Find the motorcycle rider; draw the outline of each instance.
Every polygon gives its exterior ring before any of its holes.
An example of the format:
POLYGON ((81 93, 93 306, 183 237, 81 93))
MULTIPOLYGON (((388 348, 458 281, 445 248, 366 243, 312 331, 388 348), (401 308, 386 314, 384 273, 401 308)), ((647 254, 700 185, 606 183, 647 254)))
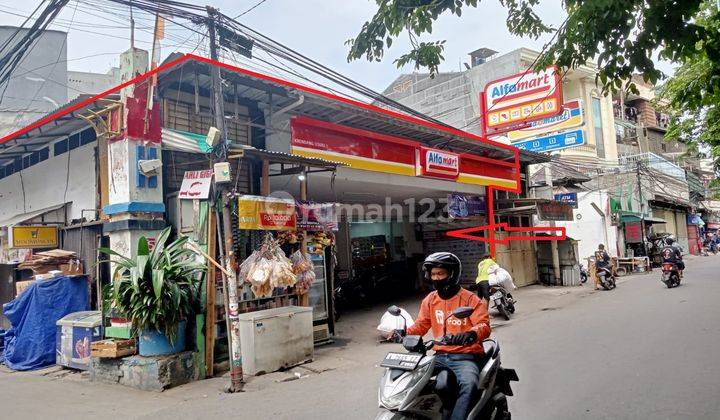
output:
POLYGON ((489 271, 490 267, 496 264, 492 257, 490 253, 485 253, 478 264, 478 274, 476 280, 476 284, 478 288, 478 296, 488 302, 490 298, 489 271))
MULTIPOLYGON (((602 269, 607 269, 611 270, 610 265, 610 257, 605 250, 604 244, 599 244, 597 249, 594 254, 595 260, 596 274, 602 269)), ((600 289, 600 276, 596 275, 595 278, 595 284, 596 290, 600 289)))
MULTIPOLYGON (((430 281, 435 290, 423 299, 418 317, 413 325, 407 329, 406 334, 424 336, 430 329, 435 339, 442 339, 444 321, 454 310, 460 307, 468 306, 475 309, 470 317, 463 319, 450 318, 447 323, 447 335, 443 338, 447 345, 434 345, 436 365, 447 369, 454 373, 459 389, 457 398, 450 419, 455 420, 466 419, 477 391, 480 378, 480 362, 484 355, 482 341, 490 336, 491 329, 489 319, 487 301, 460 286, 461 262, 457 256, 448 252, 440 252, 429 255, 422 264, 425 278, 430 281)), ((404 331, 400 330, 395 332, 396 337, 403 335, 404 331)))
POLYGON ((680 278, 683 278, 683 271, 685 267, 682 256, 682 252, 678 246, 674 245, 675 241, 672 236, 668 236, 665 240, 666 246, 662 249, 661 254, 664 262, 669 263, 673 263, 677 266, 680 278))

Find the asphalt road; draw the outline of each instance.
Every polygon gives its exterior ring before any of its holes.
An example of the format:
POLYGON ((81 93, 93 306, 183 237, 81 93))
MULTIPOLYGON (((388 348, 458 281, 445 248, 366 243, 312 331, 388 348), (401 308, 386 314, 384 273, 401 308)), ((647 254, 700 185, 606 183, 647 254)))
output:
POLYGON ((681 287, 667 289, 659 280, 659 273, 654 272, 620 284, 616 290, 591 295, 561 310, 545 312, 497 333, 506 345, 502 348, 505 364, 517 368, 521 381, 516 387, 516 395, 511 406, 515 418, 524 419, 720 419, 720 285, 720 256, 693 259, 689 264, 681 287))
MULTIPOLYGON (((531 302, 527 297, 518 304, 518 316, 508 323, 499 322, 494 332, 501 344, 503 365, 517 369, 520 379, 510 403, 514 419, 719 419, 720 413, 720 256, 689 260, 683 285, 669 290, 659 281, 659 272, 622 279, 615 291, 588 293, 587 285, 569 294, 564 288, 540 289, 531 302)), ((309 366, 317 372, 297 368, 291 373, 267 375, 253 379, 243 394, 226 394, 220 390, 229 381, 225 377, 197 382, 158 394, 116 386, 91 383, 79 375, 57 377, 50 375, 0 372, 0 404, 6 414, 19 414, 21 418, 70 418, 77 419, 107 417, 162 419, 228 418, 247 419, 373 419, 377 409, 377 385, 383 370, 377 366, 387 351, 399 350, 398 345, 378 344, 373 330, 383 310, 375 309, 348 316, 339 325, 342 338, 332 347, 318 348, 316 362, 309 366), (283 382, 295 372, 300 372, 301 379, 283 382)), ((418 310, 414 299, 404 305, 413 315, 418 310)))

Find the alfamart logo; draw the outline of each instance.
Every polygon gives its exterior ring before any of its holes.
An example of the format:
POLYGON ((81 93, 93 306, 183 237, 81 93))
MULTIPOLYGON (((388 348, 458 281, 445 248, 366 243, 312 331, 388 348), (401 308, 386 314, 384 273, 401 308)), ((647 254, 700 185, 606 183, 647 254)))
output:
POLYGON ((457 155, 444 153, 437 151, 431 150, 426 151, 426 163, 429 170, 433 168, 454 171, 459 171, 459 158, 457 155))
POLYGON ((549 87, 552 81, 549 73, 545 72, 544 74, 536 75, 530 79, 528 76, 516 83, 505 83, 501 85, 493 87, 491 93, 491 99, 515 93, 521 93, 539 88, 549 87))

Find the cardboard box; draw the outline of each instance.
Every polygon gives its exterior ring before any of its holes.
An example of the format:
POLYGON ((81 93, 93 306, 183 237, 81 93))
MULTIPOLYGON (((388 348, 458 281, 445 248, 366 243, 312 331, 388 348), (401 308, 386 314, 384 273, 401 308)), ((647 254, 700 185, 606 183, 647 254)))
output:
POLYGON ((59 268, 65 275, 79 275, 84 274, 84 268, 82 262, 81 264, 78 260, 74 260, 69 263, 60 265, 59 268))
POLYGON ((18 296, 30 285, 36 281, 34 280, 29 280, 25 281, 20 281, 15 283, 16 296, 18 296))

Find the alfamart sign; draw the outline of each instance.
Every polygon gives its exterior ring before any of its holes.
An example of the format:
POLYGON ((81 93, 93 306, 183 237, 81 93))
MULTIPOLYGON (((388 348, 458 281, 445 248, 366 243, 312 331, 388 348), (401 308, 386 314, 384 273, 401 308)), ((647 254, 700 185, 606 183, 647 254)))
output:
POLYGON ((421 147, 418 152, 420 155, 418 160, 419 164, 418 176, 424 176, 435 177, 452 179, 456 179, 459 175, 460 161, 460 156, 457 154, 435 149, 421 147))
POLYGON ((562 110, 562 84, 557 70, 554 66, 537 73, 528 71, 493 81, 487 84, 481 95, 481 108, 483 115, 485 133, 489 135, 502 133, 525 127, 531 122, 560 114, 562 110))

